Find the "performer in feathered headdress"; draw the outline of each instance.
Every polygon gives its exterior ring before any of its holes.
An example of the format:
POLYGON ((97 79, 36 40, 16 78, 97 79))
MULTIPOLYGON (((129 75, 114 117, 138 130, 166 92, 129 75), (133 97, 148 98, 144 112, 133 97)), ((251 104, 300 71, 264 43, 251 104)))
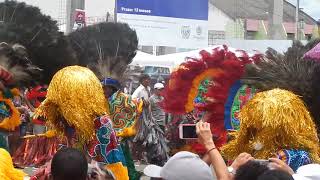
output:
POLYGON ((315 125, 308 111, 303 102, 298 96, 287 90, 275 89, 267 91, 261 92, 255 95, 242 109, 239 116, 240 120, 240 130, 234 134, 236 138, 223 147, 222 151, 225 157, 229 159, 235 159, 240 153, 245 152, 249 153, 254 157, 258 159, 267 159, 275 156, 283 160, 295 170, 302 165, 313 163, 319 163, 320 160, 319 155, 320 146, 316 131, 315 125))
POLYGON ((16 44, 11 46, 6 43, 0 43, 0 105, 0 120, 1 118, 0 127, 2 136, 1 137, 1 146, 7 148, 8 148, 8 143, 6 139, 8 132, 15 130, 15 128, 19 126, 21 122, 20 119, 20 114, 18 110, 14 105, 12 101, 14 96, 20 96, 20 91, 16 88, 8 88, 11 87, 18 87, 28 82, 31 78, 31 74, 37 71, 35 67, 31 65, 25 52, 25 48, 23 46, 16 44))
MULTIPOLYGON (((266 52, 266 56, 260 59, 256 64, 247 66, 246 74, 243 78, 243 82, 249 85, 256 87, 262 91, 269 90, 276 88, 279 88, 291 91, 302 98, 316 123, 320 128, 320 115, 319 111, 320 105, 319 97, 320 82, 318 77, 320 70, 320 64, 312 58, 310 53, 304 54, 311 48, 317 48, 316 44, 312 42, 304 47, 300 42, 295 42, 292 47, 289 48, 287 52, 283 55, 271 49, 266 52)), ((312 52, 315 50, 312 50, 308 52, 312 52)))
POLYGON ((319 162, 319 141, 317 137, 316 129, 312 119, 319 125, 319 115, 318 111, 319 107, 319 81, 318 74, 320 66, 310 54, 305 54, 309 49, 314 47, 313 42, 305 46, 298 42, 295 42, 284 55, 277 53, 274 49, 269 49, 264 57, 262 57, 254 64, 247 65, 246 73, 242 80, 247 85, 256 87, 261 91, 265 91, 255 95, 253 99, 246 104, 240 112, 239 119, 240 127, 239 131, 235 134, 235 139, 225 146, 223 150, 227 158, 234 158, 240 152, 249 152, 256 158, 268 158, 274 155, 283 160, 295 170, 300 166, 306 164, 313 162, 319 162), (241 149, 238 148, 241 143, 241 149), (286 90, 274 89, 279 88, 286 90))
POLYGON ((0 26, 0 40, 12 44, 20 44, 24 46, 31 62, 43 70, 36 78, 42 82, 49 83, 53 75, 61 68, 70 65, 75 65, 77 62, 73 51, 70 47, 70 44, 62 32, 59 32, 57 21, 54 21, 50 16, 42 14, 39 8, 27 4, 23 2, 7 0, 0 2, 0 14, 2 14, 0 26))
POLYGON ((138 42, 136 33, 127 24, 117 23, 102 23, 80 29, 70 34, 69 36, 77 55, 82 63, 86 65, 95 72, 97 76, 100 80, 103 87, 105 96, 108 101, 110 117, 114 128, 121 143, 128 167, 130 179, 139 179, 139 174, 135 169, 130 153, 128 138, 135 136, 136 133, 135 124, 140 114, 139 107, 141 108, 142 104, 135 100, 134 100, 128 95, 122 92, 122 84, 124 80, 124 74, 129 64, 130 64, 136 53, 138 42), (85 50, 80 50, 79 48, 83 48, 85 50))
MULTIPOLYGON (((207 121, 211 123, 213 133, 216 138, 215 142, 219 148, 227 141, 227 132, 225 126, 224 120, 225 106, 228 98, 229 92, 233 85, 243 76, 246 64, 252 62, 247 54, 242 51, 236 51, 232 52, 225 46, 223 47, 218 47, 212 50, 212 52, 200 51, 201 59, 187 58, 187 61, 183 63, 171 74, 169 84, 165 89, 164 96, 163 107, 167 112, 175 114, 184 114, 192 112, 196 107, 202 111, 210 112, 205 115, 207 121), (197 97, 199 93, 199 86, 208 79, 212 82, 205 86, 206 92, 210 98, 203 98, 207 100, 203 103, 198 104, 195 100, 199 99, 197 97)), ((192 148, 199 153, 206 153, 203 147, 195 143, 192 148)))
POLYGON ((71 66, 62 69, 56 73, 49 85, 46 99, 39 107, 36 112, 37 115, 45 117, 49 126, 53 128, 59 134, 68 137, 68 144, 74 147, 77 147, 87 152, 89 156, 97 161, 105 164, 107 169, 111 170, 117 179, 128 179, 128 174, 126 166, 126 162, 121 148, 116 137, 116 133, 113 128, 112 122, 108 115, 109 111, 109 107, 103 92, 102 86, 100 82, 93 72, 86 68, 78 66, 71 66))

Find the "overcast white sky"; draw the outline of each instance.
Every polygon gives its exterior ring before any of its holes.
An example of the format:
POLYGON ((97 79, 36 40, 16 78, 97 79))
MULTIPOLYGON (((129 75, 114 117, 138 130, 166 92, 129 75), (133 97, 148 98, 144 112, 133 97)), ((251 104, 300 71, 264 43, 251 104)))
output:
MULTIPOLYGON (((65 11, 65 4, 67 0, 17 0, 19 1, 23 1, 29 4, 40 7, 40 8, 42 12, 51 16, 54 18, 58 18, 61 14, 62 12, 60 11, 65 11), (60 8, 64 6, 64 9, 60 8)), ((107 12, 113 13, 114 4, 115 0, 86 0, 85 6, 86 10, 86 15, 89 16, 105 16, 107 12)), ((0 0, 0 1, 4 1, 2 0, 0 0)))
MULTIPOLYGON (((114 0, 86 0, 86 12, 88 16, 104 16, 108 10, 110 12, 113 7, 110 7, 114 4, 114 0)), ((59 3, 67 0, 18 0, 20 1, 24 1, 33 5, 39 6, 45 14, 48 14, 55 18, 59 17, 60 9, 59 7, 61 3, 59 3)), ((300 0, 301 8, 307 13, 317 20, 320 19, 320 0, 300 0)), ((290 2, 294 4, 295 5, 297 0, 287 0, 290 2)))
MULTIPOLYGON (((303 12, 304 11, 313 17, 314 19, 319 20, 320 18, 320 0, 300 0, 300 7, 303 8, 303 12)), ((287 0, 290 2, 295 5, 296 5, 297 1, 298 0, 287 0)))

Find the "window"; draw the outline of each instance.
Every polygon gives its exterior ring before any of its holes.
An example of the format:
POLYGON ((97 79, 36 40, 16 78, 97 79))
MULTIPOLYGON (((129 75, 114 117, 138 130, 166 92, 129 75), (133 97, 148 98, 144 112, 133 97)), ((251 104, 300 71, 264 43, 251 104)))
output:
POLYGON ((250 40, 254 40, 255 38, 256 32, 254 31, 247 31, 246 34, 246 39, 250 40))
POLYGON ((290 40, 294 40, 295 38, 295 34, 293 33, 287 33, 287 39, 290 40))
POLYGON ((214 41, 218 39, 225 39, 225 31, 219 31, 209 30, 208 33, 208 45, 214 45, 214 41))
POLYGON ((306 41, 307 39, 308 41, 312 39, 312 34, 306 34, 305 37, 306 41))

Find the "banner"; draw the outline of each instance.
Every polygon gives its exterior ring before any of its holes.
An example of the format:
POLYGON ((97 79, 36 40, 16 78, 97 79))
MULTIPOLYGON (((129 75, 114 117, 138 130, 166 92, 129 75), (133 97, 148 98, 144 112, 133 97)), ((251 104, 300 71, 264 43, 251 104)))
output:
POLYGON ((86 19, 85 15, 85 11, 80 9, 75 9, 74 16, 74 23, 73 30, 76 30, 86 26, 86 22, 85 19, 86 19))
POLYGON ((152 46, 165 46, 183 48, 202 48, 208 46, 208 0, 117 0, 117 21, 128 23, 130 27, 136 30, 139 40, 139 45, 152 46))

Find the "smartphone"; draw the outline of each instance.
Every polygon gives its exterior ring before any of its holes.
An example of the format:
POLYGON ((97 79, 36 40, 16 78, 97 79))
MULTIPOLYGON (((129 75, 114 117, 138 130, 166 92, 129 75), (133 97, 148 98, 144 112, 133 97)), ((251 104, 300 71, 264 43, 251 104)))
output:
POLYGON ((194 124, 180 124, 179 127, 179 138, 182 139, 197 139, 196 129, 196 125, 194 124))

